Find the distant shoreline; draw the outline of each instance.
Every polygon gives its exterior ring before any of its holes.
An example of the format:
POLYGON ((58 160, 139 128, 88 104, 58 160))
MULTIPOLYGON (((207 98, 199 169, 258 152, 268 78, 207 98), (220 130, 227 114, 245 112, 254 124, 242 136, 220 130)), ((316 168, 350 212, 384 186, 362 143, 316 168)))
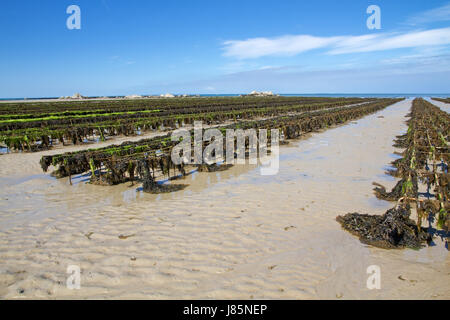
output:
MULTIPOLYGON (((445 94, 445 93, 434 94, 430 93, 396 93, 392 94, 382 93, 365 93, 361 94, 355 93, 324 93, 302 94, 281 94, 280 92, 279 96, 294 96, 317 97, 359 97, 366 98, 370 97, 383 98, 389 98, 404 97, 408 98, 415 97, 449 97, 450 93, 445 94)), ((117 100, 131 100, 154 99, 174 99, 164 97, 150 95, 152 96, 144 96, 141 98, 128 98, 124 96, 90 97, 86 97, 83 99, 63 99, 56 97, 26 98, 0 98, 0 103, 22 102, 64 102, 87 101, 117 100)), ((178 95, 174 98, 187 98, 210 97, 238 97, 246 93, 240 94, 199 94, 185 97, 178 95)))

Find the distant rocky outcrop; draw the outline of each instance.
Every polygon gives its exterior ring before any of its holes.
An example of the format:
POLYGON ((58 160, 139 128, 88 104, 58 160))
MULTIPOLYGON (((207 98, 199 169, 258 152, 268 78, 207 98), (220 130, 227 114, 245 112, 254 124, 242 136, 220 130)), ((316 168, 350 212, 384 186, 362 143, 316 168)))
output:
POLYGON ((140 95, 134 94, 133 95, 129 95, 124 98, 128 99, 139 99, 144 98, 140 95))
POLYGON ((79 93, 76 93, 69 98, 74 99, 81 99, 86 98, 79 93))
POLYGON ((183 94, 176 96, 179 97, 188 98, 193 97, 200 97, 200 95, 198 94, 192 95, 194 94, 183 94))
POLYGON ((79 93, 76 93, 71 96, 62 96, 58 99, 84 99, 86 98, 79 93))
POLYGON ((271 91, 260 91, 262 92, 254 91, 250 92, 252 93, 247 94, 247 96, 275 96, 275 94, 271 91))

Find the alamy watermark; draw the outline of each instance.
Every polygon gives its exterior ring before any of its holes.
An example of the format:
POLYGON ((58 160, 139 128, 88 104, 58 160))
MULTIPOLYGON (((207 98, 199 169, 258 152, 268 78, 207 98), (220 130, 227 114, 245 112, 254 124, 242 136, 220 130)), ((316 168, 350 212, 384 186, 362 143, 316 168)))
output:
POLYGON ((370 275, 367 280, 366 283, 367 289, 371 290, 376 289, 381 289, 381 268, 377 265, 371 265, 367 268, 366 272, 370 275))
POLYGON ((368 29, 370 30, 377 29, 381 29, 381 10, 379 6, 377 5, 369 5, 366 11, 367 14, 371 14, 367 19, 366 24, 368 29))
POLYGON ((71 290, 76 289, 80 289, 81 287, 81 270, 79 266, 77 265, 69 265, 66 271, 69 275, 67 278, 66 283, 66 287, 71 290))
POLYGON ((171 160, 175 165, 186 164, 205 164, 210 165, 224 163, 228 165, 241 164, 245 164, 247 158, 249 164, 261 164, 260 171, 261 175, 274 175, 278 173, 279 167, 279 149, 280 133, 279 129, 270 129, 270 154, 268 143, 268 129, 249 129, 245 130, 241 129, 225 129, 225 137, 222 131, 217 128, 211 128, 203 130, 201 121, 195 121, 193 139, 190 131, 186 129, 178 129, 173 132, 171 136, 171 140, 179 143, 173 147, 171 154, 171 160))
POLYGON ((81 10, 79 6, 77 5, 71 5, 67 7, 66 12, 66 13, 71 15, 66 19, 66 25, 69 30, 80 29, 81 29, 81 10))

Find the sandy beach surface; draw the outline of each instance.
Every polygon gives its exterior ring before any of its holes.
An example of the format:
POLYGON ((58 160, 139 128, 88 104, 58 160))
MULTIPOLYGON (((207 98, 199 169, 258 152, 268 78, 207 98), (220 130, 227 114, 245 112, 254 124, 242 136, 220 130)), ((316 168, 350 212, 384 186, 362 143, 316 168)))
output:
POLYGON ((430 98, 426 99, 426 100, 438 107, 447 112, 450 112, 450 104, 439 101, 434 100, 430 98))
MULTIPOLYGON (((40 170, 39 160, 42 155, 61 152, 57 150, 34 153, 0 155, 0 298, 13 299, 41 298, 46 299, 69 298, 211 299, 450 299, 450 259, 443 239, 436 237, 433 245, 419 250, 384 250, 362 244, 358 239, 342 229, 335 219, 337 215, 353 212, 381 214, 394 205, 374 197, 372 182, 376 181, 392 188, 396 180, 384 173, 390 162, 398 157, 394 154, 393 139, 406 131, 405 116, 409 111, 412 100, 405 100, 378 112, 356 121, 299 139, 280 149, 280 172, 273 176, 262 176, 256 166, 238 165, 219 173, 193 173, 180 182, 190 185, 182 191, 160 195, 144 194, 137 185, 125 184, 109 187, 86 184, 89 176, 75 176, 71 187, 67 179, 55 179, 40 170), (81 288, 72 290, 66 287, 68 265, 78 265, 81 269, 81 288), (381 271, 381 289, 367 289, 367 267, 378 265, 381 271)), ((140 137, 116 139, 115 143, 140 137)), ((83 147, 66 147, 66 152, 83 147)))

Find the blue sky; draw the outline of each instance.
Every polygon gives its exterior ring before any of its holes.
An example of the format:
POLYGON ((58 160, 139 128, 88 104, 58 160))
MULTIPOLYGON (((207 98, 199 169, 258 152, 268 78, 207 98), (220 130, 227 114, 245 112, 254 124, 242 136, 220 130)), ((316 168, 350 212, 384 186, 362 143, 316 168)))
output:
POLYGON ((204 1, 72 0, 2 1, 0 8, 0 34, 2 45, 0 52, 0 98, 15 97, 37 97, 71 95, 77 91, 85 95, 112 95, 176 93, 242 93, 254 90, 269 90, 282 93, 450 93, 450 1, 359 1, 260 1, 204 1), (381 8, 381 30, 369 30, 366 25, 366 8, 373 3, 381 8), (81 30, 68 30, 66 8, 73 3, 81 8, 81 30))

